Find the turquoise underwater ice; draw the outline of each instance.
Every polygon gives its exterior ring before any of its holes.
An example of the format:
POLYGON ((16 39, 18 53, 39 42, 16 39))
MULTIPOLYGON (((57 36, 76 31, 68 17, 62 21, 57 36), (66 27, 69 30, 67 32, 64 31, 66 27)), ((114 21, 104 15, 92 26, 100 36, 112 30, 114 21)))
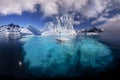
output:
POLYGON ((109 46, 106 46, 96 40, 89 38, 83 38, 80 43, 80 56, 81 54, 80 62, 83 67, 87 67, 92 68, 99 70, 101 70, 108 66, 108 64, 110 64, 113 59, 112 55, 111 54, 111 50, 107 47, 109 46))
POLYGON ((29 63, 28 68, 28 69, 32 75, 41 77, 39 76, 56 77, 62 77, 70 76, 77 75, 77 73, 83 74, 78 70, 75 69, 80 69, 82 68, 87 69, 87 67, 98 69, 103 69, 107 67, 112 61, 112 57, 110 49, 106 46, 99 42, 93 39, 89 38, 81 38, 77 40, 77 41, 73 39, 72 41, 61 43, 56 41, 55 38, 56 37, 36 37, 36 36, 26 41, 26 42, 23 47, 23 48, 25 52, 24 60, 24 64, 29 63))

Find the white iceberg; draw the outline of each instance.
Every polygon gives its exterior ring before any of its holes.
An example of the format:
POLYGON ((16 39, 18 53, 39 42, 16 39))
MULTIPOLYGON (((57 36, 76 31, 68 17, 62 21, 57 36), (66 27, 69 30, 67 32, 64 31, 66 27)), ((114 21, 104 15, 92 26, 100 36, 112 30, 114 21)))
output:
POLYGON ((73 27, 74 21, 74 16, 71 14, 64 14, 64 15, 60 17, 56 17, 56 22, 50 22, 46 23, 43 31, 41 34, 41 36, 46 36, 55 35, 60 36, 58 35, 63 36, 65 35, 70 36, 75 36, 76 34, 76 32, 73 27))

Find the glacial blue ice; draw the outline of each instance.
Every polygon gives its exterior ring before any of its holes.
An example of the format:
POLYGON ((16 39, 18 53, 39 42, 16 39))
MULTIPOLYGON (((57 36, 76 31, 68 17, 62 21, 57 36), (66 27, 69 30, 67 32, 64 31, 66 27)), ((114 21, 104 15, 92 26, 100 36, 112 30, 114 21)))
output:
POLYGON ((27 41, 23 47, 24 47, 24 51, 26 52, 24 59, 26 59, 23 61, 28 62, 28 61, 30 62, 29 67, 29 69, 33 70, 33 67, 35 71, 38 67, 40 69, 40 73, 45 74, 50 76, 59 75, 64 75, 69 71, 70 71, 71 68, 75 66, 74 65, 77 63, 76 56, 77 58, 76 54, 78 49, 77 50, 77 46, 73 45, 73 43, 67 43, 67 42, 63 44, 56 41, 55 38, 45 37, 33 37, 33 38, 27 41))
MULTIPOLYGON (((108 66, 112 61, 112 57, 110 49, 106 46, 99 42, 93 39, 89 38, 81 38, 76 41, 76 39, 74 40, 73 41, 60 43, 55 40, 55 37, 39 37, 35 36, 30 39, 24 44, 23 48, 25 52, 24 60, 24 64, 26 64, 28 62, 29 62, 28 69, 30 72, 32 74, 36 76, 50 76, 48 77, 62 76, 77 75, 77 74, 79 70, 75 71, 76 68, 80 69, 82 68, 87 69, 87 67, 90 67, 97 70, 98 69, 102 69, 108 66)), ((82 74, 81 72, 80 74, 82 74)))
POLYGON ((109 46, 106 46, 96 40, 89 38, 84 38, 81 40, 80 47, 80 55, 81 55, 80 59, 80 63, 83 67, 87 67, 92 68, 99 70, 106 68, 108 65, 109 64, 110 64, 113 59, 112 55, 111 54, 111 50, 107 47, 109 46))

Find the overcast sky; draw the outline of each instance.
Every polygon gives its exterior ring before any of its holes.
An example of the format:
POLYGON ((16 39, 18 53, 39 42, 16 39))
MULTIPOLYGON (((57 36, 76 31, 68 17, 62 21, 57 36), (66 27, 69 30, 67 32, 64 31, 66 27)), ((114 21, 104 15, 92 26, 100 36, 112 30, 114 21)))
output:
POLYGON ((56 15, 60 15, 73 12, 75 13, 75 20, 76 20, 75 24, 76 28, 88 27, 94 25, 98 26, 99 25, 103 25, 109 22, 113 22, 120 21, 120 0, 0 0, 0 25, 5 24, 7 24, 12 22, 21 26, 26 26, 29 24, 30 24, 37 27, 43 27, 46 22, 54 20, 53 19, 55 14, 56 15))

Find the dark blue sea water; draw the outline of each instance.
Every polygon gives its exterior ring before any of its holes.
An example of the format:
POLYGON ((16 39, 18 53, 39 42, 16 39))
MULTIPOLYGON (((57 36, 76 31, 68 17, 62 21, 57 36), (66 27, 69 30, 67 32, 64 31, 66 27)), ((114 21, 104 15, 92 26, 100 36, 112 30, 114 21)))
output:
POLYGON ((62 42, 62 43, 56 40, 57 37, 55 36, 44 37, 38 36, 25 36, 9 35, 1 34, 0 37, 0 77, 8 77, 16 79, 31 79, 52 78, 73 78, 71 79, 78 78, 94 78, 98 79, 107 77, 108 78, 119 76, 120 75, 116 72, 120 72, 120 40, 119 33, 113 34, 108 32, 104 32, 99 35, 95 36, 85 36, 78 35, 75 37, 70 38, 70 40, 66 42, 62 42))

